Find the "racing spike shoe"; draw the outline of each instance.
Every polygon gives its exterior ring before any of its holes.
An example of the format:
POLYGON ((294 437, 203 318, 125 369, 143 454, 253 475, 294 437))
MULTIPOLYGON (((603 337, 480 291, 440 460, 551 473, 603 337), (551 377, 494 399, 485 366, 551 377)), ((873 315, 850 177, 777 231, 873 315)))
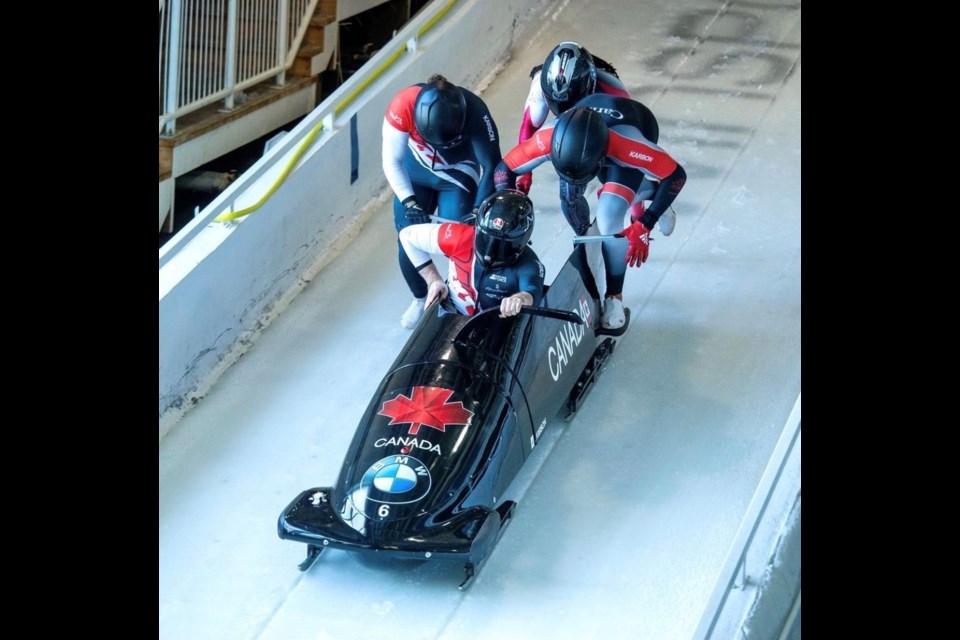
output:
POLYGON ((604 329, 617 329, 621 327, 625 324, 625 317, 623 304, 621 299, 615 298, 606 298, 604 302, 604 307, 601 319, 601 324, 604 329))
POLYGON ((401 317, 400 322, 401 326, 407 329, 413 329, 419 321, 424 312, 425 299, 416 298, 413 301, 401 317))
POLYGON ((665 236, 671 235, 675 227, 676 221, 676 215, 672 207, 669 207, 661 216, 658 220, 657 226, 661 232, 665 236))

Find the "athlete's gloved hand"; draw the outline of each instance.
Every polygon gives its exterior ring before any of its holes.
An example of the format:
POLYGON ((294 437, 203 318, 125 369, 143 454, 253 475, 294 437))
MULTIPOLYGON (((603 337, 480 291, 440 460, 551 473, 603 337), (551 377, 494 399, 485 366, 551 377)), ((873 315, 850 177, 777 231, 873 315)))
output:
POLYGON ((636 221, 621 231, 622 235, 628 239, 629 245, 625 262, 632 267, 640 267, 642 263, 646 261, 649 255, 650 229, 645 226, 642 222, 636 221))
POLYGON ((403 200, 401 204, 405 207, 405 216, 410 224, 421 224, 430 222, 429 215, 417 204, 415 196, 409 196, 403 200))
POLYGON ((520 175, 516 180, 516 189, 520 191, 529 196, 529 192, 532 185, 532 171, 520 175))

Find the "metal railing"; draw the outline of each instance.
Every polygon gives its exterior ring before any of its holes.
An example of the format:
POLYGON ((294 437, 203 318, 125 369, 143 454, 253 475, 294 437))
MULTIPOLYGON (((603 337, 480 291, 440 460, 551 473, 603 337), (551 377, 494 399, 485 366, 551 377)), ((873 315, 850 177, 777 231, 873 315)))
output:
POLYGON ((791 453, 800 439, 801 427, 801 394, 797 398, 745 515, 743 519, 714 590, 693 636, 694 640, 708 640, 712 638, 730 594, 742 572, 743 584, 747 583, 745 572, 746 557, 791 453))
POLYGON ((159 0, 159 133, 171 136, 175 131, 175 119, 222 100, 226 110, 233 109, 238 92, 275 77, 278 85, 285 84, 285 71, 291 67, 319 0, 159 0))
POLYGON ((210 223, 230 221, 249 215, 262 207, 292 172, 324 130, 332 130, 334 118, 356 101, 372 84, 406 55, 416 52, 419 40, 434 28, 461 0, 447 0, 441 5, 429 5, 399 32, 391 44, 382 49, 322 103, 256 164, 245 172, 176 235, 159 249, 159 265, 161 269, 210 223), (284 162, 282 172, 253 205, 237 210, 234 203, 252 186, 275 165, 284 162))
MULTIPOLYGON (((416 37, 395 48, 386 59, 369 73, 365 73, 360 81, 342 101, 338 102, 325 120, 327 128, 331 128, 333 118, 337 116, 344 110, 376 80, 391 67, 405 54, 416 50, 417 41, 433 28, 460 0, 449 0, 446 4, 421 27, 416 31, 416 37)), ((278 188, 324 129, 325 124, 322 120, 310 132, 300 145, 294 155, 288 161, 280 176, 273 185, 255 204, 239 211, 221 213, 213 220, 217 222, 230 221, 249 215, 260 208, 278 188)))

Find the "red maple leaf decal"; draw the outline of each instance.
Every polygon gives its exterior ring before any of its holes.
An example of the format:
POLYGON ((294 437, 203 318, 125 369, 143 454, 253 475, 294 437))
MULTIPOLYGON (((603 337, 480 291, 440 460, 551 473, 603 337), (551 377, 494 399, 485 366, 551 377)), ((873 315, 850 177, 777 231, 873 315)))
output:
POLYGON ((445 432, 446 424, 466 424, 474 414, 464 408, 462 402, 446 402, 453 394, 452 390, 442 388, 417 386, 413 388, 410 398, 400 394, 394 399, 386 401, 378 414, 392 418, 389 425, 411 423, 408 433, 413 435, 417 434, 420 426, 426 426, 445 432))

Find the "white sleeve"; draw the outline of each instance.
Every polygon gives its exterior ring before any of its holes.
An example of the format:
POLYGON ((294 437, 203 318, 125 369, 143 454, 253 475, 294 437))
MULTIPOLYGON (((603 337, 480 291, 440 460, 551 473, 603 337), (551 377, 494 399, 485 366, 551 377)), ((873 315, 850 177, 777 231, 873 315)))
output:
POLYGON ((403 162, 410 134, 399 131, 384 118, 382 129, 382 168, 388 182, 398 199, 402 201, 414 193, 409 175, 403 166, 403 162))
POLYGON ((441 228, 446 225, 439 225, 431 223, 410 225, 400 230, 399 237, 402 247, 413 265, 418 270, 431 261, 431 254, 442 255, 438 241, 441 228))
POLYGON ((539 71, 533 76, 525 106, 525 110, 528 110, 531 124, 535 129, 539 129, 545 122, 550 112, 540 84, 541 71, 539 71))

